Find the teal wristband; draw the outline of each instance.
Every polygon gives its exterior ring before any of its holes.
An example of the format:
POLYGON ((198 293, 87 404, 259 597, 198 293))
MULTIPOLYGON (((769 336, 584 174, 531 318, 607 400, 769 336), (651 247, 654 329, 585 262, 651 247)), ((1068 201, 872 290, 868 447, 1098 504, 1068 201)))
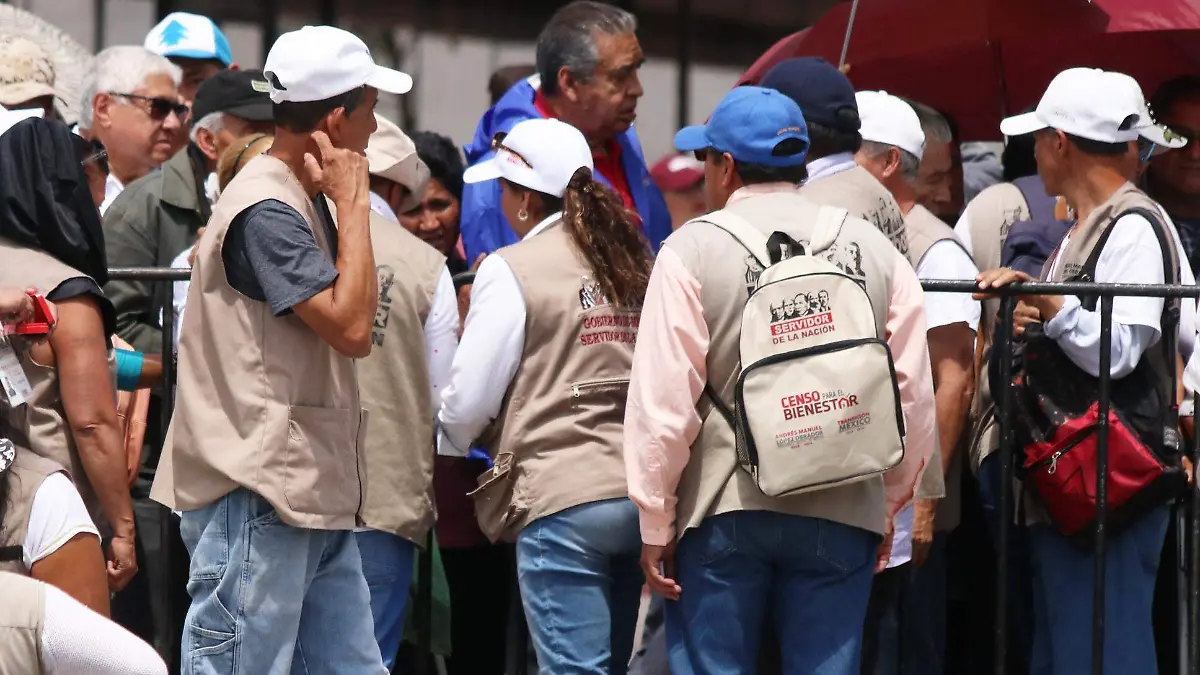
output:
POLYGON ((137 389, 137 385, 141 375, 144 359, 144 353, 116 348, 117 382, 117 388, 121 391, 133 391, 137 389))

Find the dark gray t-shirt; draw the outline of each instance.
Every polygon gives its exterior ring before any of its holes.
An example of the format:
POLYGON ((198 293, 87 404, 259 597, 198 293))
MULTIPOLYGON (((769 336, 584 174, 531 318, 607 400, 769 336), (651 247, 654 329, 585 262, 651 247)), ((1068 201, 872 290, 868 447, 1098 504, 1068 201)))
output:
MULTIPOLYGON (((234 218, 229 227, 223 244, 222 255, 228 281, 235 290, 252 299, 265 302, 276 317, 290 313, 295 305, 311 298, 332 284, 339 274, 328 254, 320 247, 302 215, 291 207, 277 200, 268 199, 253 205, 234 218)), ((322 217, 328 242, 336 242, 336 233, 322 217)))

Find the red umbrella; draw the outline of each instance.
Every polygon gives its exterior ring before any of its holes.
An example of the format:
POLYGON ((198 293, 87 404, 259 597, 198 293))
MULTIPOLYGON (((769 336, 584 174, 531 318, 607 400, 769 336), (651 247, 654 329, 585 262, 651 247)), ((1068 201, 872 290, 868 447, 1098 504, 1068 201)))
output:
POLYGON ((999 120, 1036 102, 1053 76, 1067 67, 1086 66, 1122 71, 1136 78, 1148 94, 1163 81, 1177 75, 1200 72, 1200 0, 1000 0, 859 0, 858 6, 843 4, 834 7, 810 28, 787 37, 772 47, 744 74, 739 84, 755 83, 777 62, 795 56, 820 56, 838 64, 853 11, 854 19, 847 52, 848 75, 858 89, 881 89, 927 103, 954 116, 966 140, 999 139, 999 120))

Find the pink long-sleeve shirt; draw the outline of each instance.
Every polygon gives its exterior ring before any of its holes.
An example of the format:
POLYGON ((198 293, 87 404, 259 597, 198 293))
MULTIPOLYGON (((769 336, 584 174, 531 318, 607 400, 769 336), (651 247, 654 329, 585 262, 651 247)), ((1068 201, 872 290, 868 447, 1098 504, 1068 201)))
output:
MULTIPOLYGON (((707 379, 706 362, 711 337, 701 307, 702 285, 668 245, 659 251, 648 285, 633 362, 626 412, 624 448, 630 498, 639 506, 642 541, 652 545, 667 545, 675 536, 676 491, 702 423, 696 407, 707 379)), ((893 355, 905 419, 906 451, 902 463, 884 475, 887 517, 891 519, 912 498, 916 484, 937 443, 933 385, 927 344, 923 293, 912 267, 900 252, 894 251, 894 270, 887 316, 886 339, 893 355)), ((730 203, 763 191, 744 187, 730 198, 730 203)))

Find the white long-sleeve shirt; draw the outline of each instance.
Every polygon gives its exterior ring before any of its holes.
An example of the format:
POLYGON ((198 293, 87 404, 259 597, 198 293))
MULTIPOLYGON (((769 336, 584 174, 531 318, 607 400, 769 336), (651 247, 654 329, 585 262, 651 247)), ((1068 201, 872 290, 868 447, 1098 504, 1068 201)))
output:
MULTIPOLYGON (((1164 284, 1162 252, 1150 223, 1140 215, 1130 214, 1122 217, 1114 224, 1112 232, 1097 261, 1095 280, 1101 283, 1164 284)), ((1164 301, 1161 297, 1114 297, 1110 371, 1112 378, 1124 377, 1133 371, 1144 352, 1160 339, 1164 301)), ((1101 325, 1099 304, 1094 311, 1083 310, 1077 297, 1067 296, 1059 313, 1045 324, 1046 335, 1055 340, 1073 362, 1090 375, 1099 376, 1099 365, 1101 325)), ((1191 356, 1195 342, 1196 304, 1185 300, 1181 305, 1179 350, 1185 361, 1191 356)), ((1173 223, 1170 230, 1181 266, 1181 284, 1195 286, 1195 279, 1173 223)), ((1061 264, 1061 258, 1056 257, 1053 264, 1055 271, 1061 264)), ((1069 233, 1058 250, 1065 250, 1069 233)))
MULTIPOLYGON (((522 358, 525 338, 526 306, 520 286, 511 268, 501 256, 490 255, 481 263, 472 286, 471 301, 462 336, 450 373, 450 383, 442 393, 442 405, 438 417, 438 453, 449 456, 465 456, 473 443, 499 413, 505 396, 522 358)), ((556 213, 539 222, 523 239, 535 236, 562 216, 556 213)))

